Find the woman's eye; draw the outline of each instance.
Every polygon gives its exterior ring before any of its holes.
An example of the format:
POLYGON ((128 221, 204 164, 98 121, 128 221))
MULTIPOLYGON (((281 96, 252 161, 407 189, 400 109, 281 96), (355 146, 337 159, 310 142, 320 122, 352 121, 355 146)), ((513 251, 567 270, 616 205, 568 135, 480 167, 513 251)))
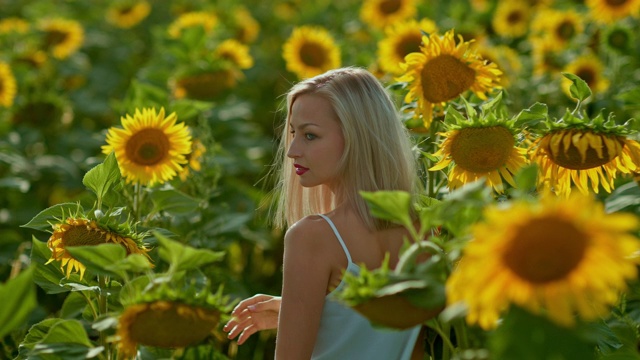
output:
POLYGON ((306 132, 305 137, 307 140, 312 140, 316 138, 317 136, 313 134, 309 133, 307 133, 306 132))

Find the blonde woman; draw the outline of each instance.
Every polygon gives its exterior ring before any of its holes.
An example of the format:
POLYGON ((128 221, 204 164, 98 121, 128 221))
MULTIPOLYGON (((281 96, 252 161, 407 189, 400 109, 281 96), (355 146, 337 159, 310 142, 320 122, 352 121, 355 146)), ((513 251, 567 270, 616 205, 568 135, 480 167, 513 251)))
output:
POLYGON ((250 336, 260 330, 277 328, 276 358, 280 360, 299 359, 382 359, 386 360, 420 358, 423 353, 419 326, 403 331, 374 328, 367 319, 332 298, 332 294, 343 285, 341 278, 344 270, 358 273, 361 265, 371 269, 380 267, 386 253, 390 254, 390 267, 396 266, 403 237, 408 235, 405 229, 372 217, 358 191, 399 190, 413 192, 417 177, 410 141, 387 92, 373 75, 360 68, 341 68, 303 81, 293 86, 287 96, 287 114, 278 155, 281 197, 275 208, 275 224, 282 227, 289 226, 285 236, 282 297, 259 294, 239 303, 224 329, 241 344, 250 336))

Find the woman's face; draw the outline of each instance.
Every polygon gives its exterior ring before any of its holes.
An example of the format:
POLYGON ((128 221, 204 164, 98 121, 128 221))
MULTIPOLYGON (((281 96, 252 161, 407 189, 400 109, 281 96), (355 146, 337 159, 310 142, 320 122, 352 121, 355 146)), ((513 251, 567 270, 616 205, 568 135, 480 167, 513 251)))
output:
POLYGON ((289 125, 292 138, 286 155, 294 161, 294 170, 298 176, 303 187, 311 187, 324 184, 334 190, 337 183, 338 165, 344 150, 344 138, 339 121, 329 101, 319 96, 311 94, 304 94, 296 98, 292 106, 289 125))

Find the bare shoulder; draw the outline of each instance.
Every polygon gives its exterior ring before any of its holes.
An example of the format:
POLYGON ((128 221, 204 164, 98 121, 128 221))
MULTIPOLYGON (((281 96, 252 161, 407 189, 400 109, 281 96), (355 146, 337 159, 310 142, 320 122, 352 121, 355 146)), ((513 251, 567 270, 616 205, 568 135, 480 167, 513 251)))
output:
POLYGON ((322 247, 322 243, 326 240, 327 236, 331 235, 332 231, 324 219, 317 215, 311 215, 303 218, 291 226, 287 231, 285 235, 285 244, 290 244, 299 247, 309 247, 313 248, 318 247, 322 247))

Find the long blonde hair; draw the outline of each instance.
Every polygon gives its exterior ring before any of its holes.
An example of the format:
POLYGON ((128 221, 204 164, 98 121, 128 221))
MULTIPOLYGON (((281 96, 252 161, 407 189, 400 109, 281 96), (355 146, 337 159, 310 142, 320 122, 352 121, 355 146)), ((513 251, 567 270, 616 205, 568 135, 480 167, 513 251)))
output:
POLYGON ((273 221, 276 226, 283 228, 294 223, 307 215, 330 212, 337 206, 335 198, 343 199, 351 205, 365 224, 371 229, 381 229, 391 226, 386 222, 372 217, 364 199, 359 195, 359 191, 404 190, 413 194, 417 180, 415 160, 407 130, 399 119, 395 106, 389 95, 377 79, 366 70, 353 67, 332 70, 295 84, 287 94, 287 113, 286 120, 282 127, 282 135, 276 157, 276 166, 274 170, 278 176, 275 192, 280 192, 274 205, 273 221), (339 120, 345 143, 344 152, 340 161, 341 193, 335 195, 324 185, 308 188, 301 187, 293 168, 293 163, 286 155, 292 139, 288 129, 292 106, 297 97, 304 94, 311 94, 322 97, 330 102, 339 120))

